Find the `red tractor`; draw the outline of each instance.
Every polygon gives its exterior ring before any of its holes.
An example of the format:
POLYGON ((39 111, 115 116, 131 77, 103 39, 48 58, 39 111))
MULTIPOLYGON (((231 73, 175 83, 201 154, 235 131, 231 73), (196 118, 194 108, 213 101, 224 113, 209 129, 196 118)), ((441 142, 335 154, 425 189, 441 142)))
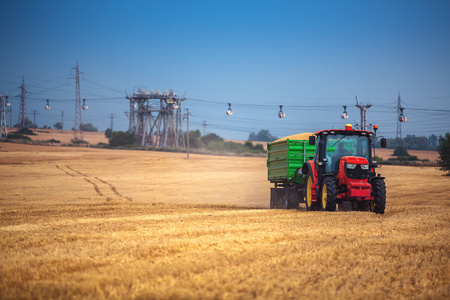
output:
MULTIPOLYGON (((352 129, 351 124, 347 124, 344 129, 320 130, 309 138, 309 145, 315 145, 317 136, 317 144, 315 156, 303 164, 301 173, 306 175, 306 206, 307 210, 335 211, 338 204, 341 210, 349 210, 370 211, 380 214, 384 214, 386 201, 386 189, 383 177, 375 173, 375 168, 380 167, 372 158, 372 150, 374 146, 374 139, 377 127, 373 126, 375 133, 371 131, 352 129)), ((381 147, 386 147, 386 139, 381 138, 381 147)))

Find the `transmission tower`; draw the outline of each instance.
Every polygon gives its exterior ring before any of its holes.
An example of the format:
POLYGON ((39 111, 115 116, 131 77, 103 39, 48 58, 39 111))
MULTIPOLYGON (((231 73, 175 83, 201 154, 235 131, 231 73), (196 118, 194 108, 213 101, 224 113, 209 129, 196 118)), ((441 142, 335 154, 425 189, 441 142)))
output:
POLYGON ((21 96, 20 94, 21 99, 21 103, 19 107, 19 118, 18 116, 19 121, 18 122, 22 129, 28 126, 28 119, 26 105, 26 101, 25 96, 27 92, 25 87, 24 78, 23 76, 22 78, 22 82, 21 86, 17 87, 21 89, 21 96))
POLYGON ((113 121, 114 115, 112 112, 110 116, 111 120, 110 127, 111 131, 113 131, 114 122, 113 121))
POLYGON ((182 118, 181 113, 181 104, 185 99, 185 97, 179 98, 172 90, 162 93, 158 90, 149 92, 145 89, 138 88, 137 91, 134 91, 132 96, 126 95, 126 97, 130 102, 129 123, 129 132, 134 133, 138 144, 142 146, 146 145, 160 147, 180 147, 181 125, 182 118))
POLYGON ((0 93, 0 139, 3 139, 7 137, 6 121, 5 106, 9 105, 7 101, 8 95, 1 95, 0 93))
POLYGON ((207 121, 203 121, 202 125, 203 127, 203 136, 206 136, 206 133, 207 121))
POLYGON ((367 109, 369 109, 372 105, 370 104, 359 103, 357 96, 356 97, 356 107, 360 109, 361 113, 361 124, 360 126, 361 130, 366 130, 367 128, 367 109))
POLYGON ((400 94, 399 92, 398 97, 397 104, 396 108, 397 110, 397 123, 396 138, 402 138, 401 123, 406 121, 406 119, 403 115, 403 109, 404 109, 401 104, 404 103, 401 99, 400 94))
POLYGON ((61 133, 63 133, 64 128, 63 124, 64 116, 64 111, 61 111, 61 133))
POLYGON ((36 122, 36 115, 40 115, 39 114, 37 110, 32 110, 33 114, 34 120, 33 124, 36 125, 37 125, 36 122))
POLYGON ((82 112, 82 108, 80 92, 80 80, 79 75, 80 75, 78 63, 77 61, 75 68, 74 66, 72 69, 75 69, 76 75, 75 74, 76 85, 75 102, 75 106, 74 131, 74 138, 73 136, 74 141, 81 140, 83 140, 83 129, 82 112))

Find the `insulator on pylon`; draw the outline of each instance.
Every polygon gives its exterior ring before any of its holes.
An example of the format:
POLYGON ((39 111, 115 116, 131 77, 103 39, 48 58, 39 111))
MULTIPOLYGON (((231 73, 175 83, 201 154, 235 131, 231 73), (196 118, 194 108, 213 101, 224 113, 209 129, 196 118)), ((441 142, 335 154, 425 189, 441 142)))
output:
POLYGON ((173 109, 178 109, 179 107, 178 101, 174 101, 173 105, 173 109))
POLYGON ((346 106, 342 106, 344 107, 344 111, 341 115, 342 120, 343 119, 347 119, 348 118, 348 114, 346 110, 346 106))
POLYGON ((49 103, 49 99, 47 99, 47 103, 45 107, 46 110, 49 110, 51 107, 49 103))
POLYGON ((232 115, 233 113, 231 107, 231 103, 228 103, 229 108, 226 112, 227 115, 232 115))
POLYGON ((83 99, 83 103, 82 108, 83 110, 87 110, 88 108, 88 107, 85 103, 86 99, 83 99))
POLYGON ((6 107, 9 107, 10 106, 10 102, 6 99, 5 104, 6 107))
POLYGON ((280 105, 280 110, 278 114, 278 117, 281 118, 285 118, 285 114, 282 110, 283 105, 280 105))

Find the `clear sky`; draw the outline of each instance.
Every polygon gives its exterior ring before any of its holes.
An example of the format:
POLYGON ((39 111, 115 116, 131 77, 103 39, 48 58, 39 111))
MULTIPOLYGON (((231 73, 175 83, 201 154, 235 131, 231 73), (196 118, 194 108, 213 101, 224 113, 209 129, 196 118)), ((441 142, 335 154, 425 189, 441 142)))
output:
POLYGON ((73 128, 75 104, 75 84, 73 68, 78 61, 81 73, 81 97, 86 99, 89 109, 83 112, 83 123, 92 123, 102 131, 110 127, 110 115, 114 113, 114 130, 128 130, 128 120, 124 112, 129 109, 129 102, 125 97, 125 90, 131 93, 136 86, 162 90, 172 89, 181 96, 185 91, 187 100, 182 105, 191 111, 190 128, 203 130, 202 123, 206 121, 206 130, 231 139, 246 139, 250 133, 265 129, 278 136, 331 128, 343 128, 346 122, 360 123, 360 112, 355 106, 355 95, 363 102, 373 104, 368 111, 368 123, 379 124, 379 134, 396 137, 396 101, 400 92, 408 121, 402 125, 402 134, 437 135, 450 131, 450 0, 306 1, 130 1, 1 0, 0 5, 0 94, 9 91, 13 124, 18 122, 20 83, 24 75, 27 92, 27 115, 33 122, 33 110, 37 111, 36 122, 40 127, 61 121, 61 111, 64 111, 64 128, 73 128), (347 121, 339 118, 345 104, 350 117, 347 121), (232 103, 233 116, 226 116, 227 103, 232 103), (283 105, 286 118, 278 118, 279 105, 283 105), (45 111, 45 99, 50 99, 51 110, 45 111))

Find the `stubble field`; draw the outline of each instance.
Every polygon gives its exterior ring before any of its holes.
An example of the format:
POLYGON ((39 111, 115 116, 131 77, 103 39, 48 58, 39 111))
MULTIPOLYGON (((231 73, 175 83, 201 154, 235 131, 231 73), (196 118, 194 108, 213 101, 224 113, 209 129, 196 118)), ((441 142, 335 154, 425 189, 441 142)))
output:
POLYGON ((388 196, 385 216, 361 212, 306 212, 303 205, 297 210, 269 210, 269 188, 264 158, 253 158, 192 155, 188 161, 185 154, 58 147, 46 147, 0 143, 0 250, 0 299, 29 298, 96 298, 181 299, 190 298, 213 299, 279 299, 324 298, 376 299, 395 298, 448 299, 450 295, 450 225, 450 179, 436 168, 385 166, 378 171, 386 178, 388 196))

